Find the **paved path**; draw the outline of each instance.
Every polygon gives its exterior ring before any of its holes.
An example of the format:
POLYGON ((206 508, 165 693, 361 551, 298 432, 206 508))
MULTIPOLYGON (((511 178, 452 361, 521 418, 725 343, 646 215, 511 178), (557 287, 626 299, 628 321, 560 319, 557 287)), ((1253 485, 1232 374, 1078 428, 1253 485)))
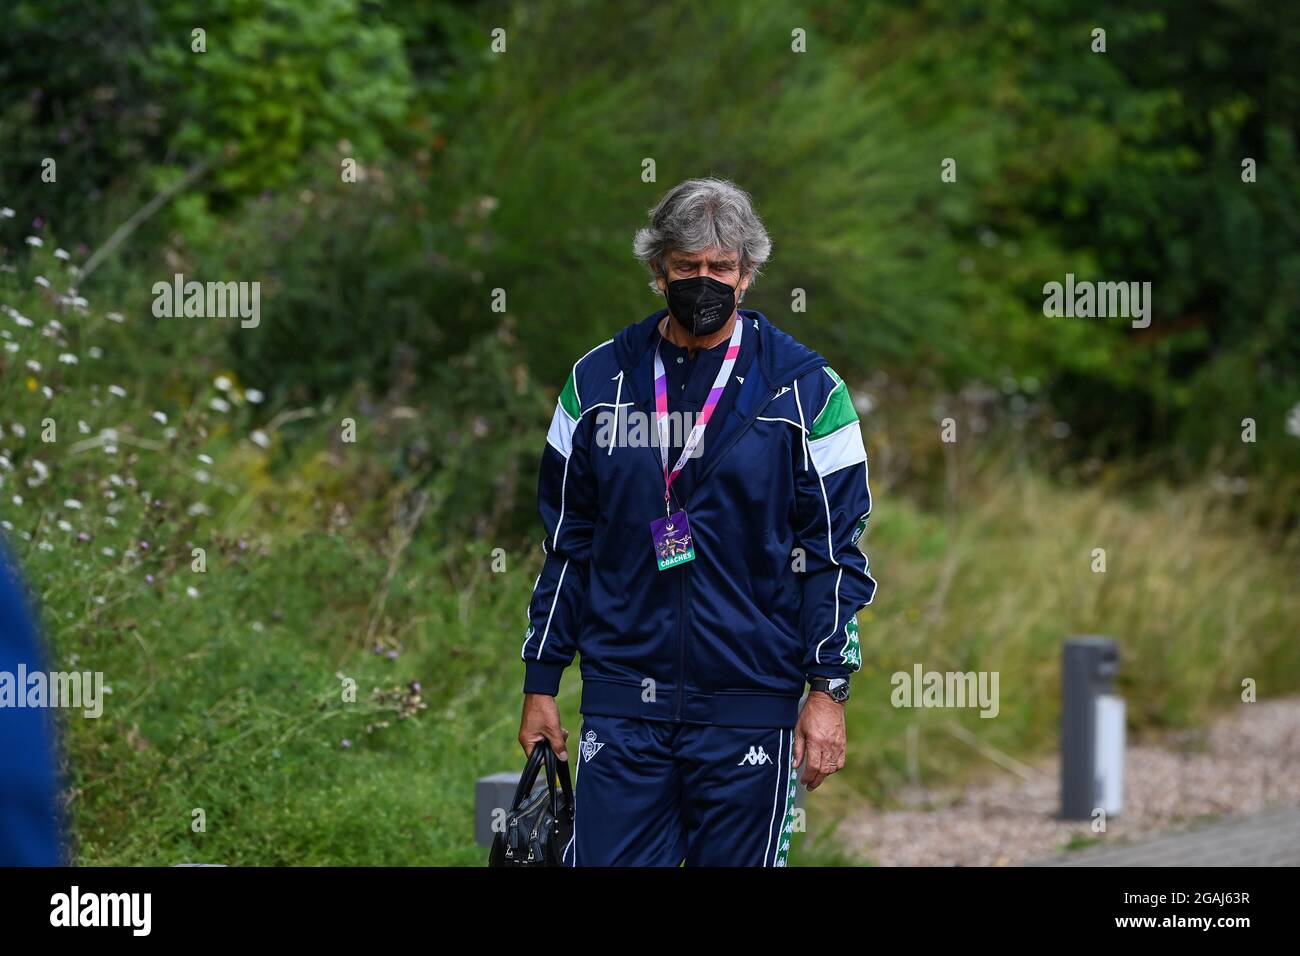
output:
POLYGON ((1056 866, 1300 866, 1300 805, 1274 808, 1243 818, 1211 822, 1130 844, 1073 851, 1051 860, 1031 865, 1056 866))
POLYGON ((838 829, 849 853, 882 866, 1012 866, 1083 862, 1098 854, 1099 865, 1124 865, 1140 856, 1139 865, 1161 865, 1165 858, 1213 865, 1212 857, 1238 863, 1275 858, 1300 866, 1300 697, 1234 706, 1203 727, 1149 734, 1130 745, 1126 754, 1123 813, 1109 820, 1099 842, 1088 821, 1059 820, 1059 766, 1053 756, 1008 773, 1006 763, 988 762, 986 772, 971 777, 963 787, 902 787, 885 806, 867 805, 846 816, 838 829), (1221 840, 1221 827, 1240 825, 1221 840), (1064 847, 1079 842, 1081 849, 1064 852, 1064 847))

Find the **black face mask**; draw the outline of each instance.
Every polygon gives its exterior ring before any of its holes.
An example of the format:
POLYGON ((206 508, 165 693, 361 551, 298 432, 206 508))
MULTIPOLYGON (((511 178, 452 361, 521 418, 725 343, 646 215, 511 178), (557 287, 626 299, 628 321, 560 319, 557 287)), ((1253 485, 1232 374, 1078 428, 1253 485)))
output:
POLYGON ((711 334, 722 328, 735 309, 736 303, 734 288, 709 276, 696 276, 667 282, 666 296, 670 313, 685 330, 695 336, 703 336, 711 334))

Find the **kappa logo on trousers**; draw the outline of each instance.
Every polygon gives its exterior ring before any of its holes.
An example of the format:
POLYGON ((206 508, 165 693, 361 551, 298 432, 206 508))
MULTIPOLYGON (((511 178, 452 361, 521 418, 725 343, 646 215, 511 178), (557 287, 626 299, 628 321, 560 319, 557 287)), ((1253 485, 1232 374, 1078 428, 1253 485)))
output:
POLYGON ((751 746, 747 754, 745 754, 737 765, 760 765, 764 763, 772 763, 771 759, 762 746, 751 746))

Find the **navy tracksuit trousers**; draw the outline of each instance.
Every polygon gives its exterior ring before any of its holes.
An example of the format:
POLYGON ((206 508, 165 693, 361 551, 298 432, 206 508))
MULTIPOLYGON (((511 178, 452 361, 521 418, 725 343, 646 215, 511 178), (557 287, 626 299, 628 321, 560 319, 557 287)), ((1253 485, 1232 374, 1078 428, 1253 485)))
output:
POLYGON ((564 854, 564 863, 575 866, 747 866, 786 866, 794 824, 797 771, 792 768, 793 729, 758 729, 668 722, 585 714, 576 747, 571 739, 568 750, 578 758, 575 779, 575 834, 564 854))

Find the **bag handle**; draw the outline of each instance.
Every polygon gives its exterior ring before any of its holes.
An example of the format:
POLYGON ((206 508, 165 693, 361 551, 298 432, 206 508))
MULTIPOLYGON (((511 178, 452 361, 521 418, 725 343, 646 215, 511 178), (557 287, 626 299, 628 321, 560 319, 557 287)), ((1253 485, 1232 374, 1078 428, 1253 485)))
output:
POLYGON ((569 765, 567 761, 559 761, 552 749, 548 740, 544 739, 536 743, 530 754, 520 778, 512 804, 512 811, 522 810, 532 792, 541 769, 545 766, 548 793, 553 814, 559 819, 563 808, 565 819, 572 820, 574 815, 574 804, 569 765), (556 787, 557 776, 560 786, 556 787), (563 805, 559 802, 562 795, 563 805))
POLYGON ((522 810, 524 805, 531 793, 539 772, 550 750, 549 742, 544 739, 536 743, 529 756, 524 769, 520 777, 511 807, 512 812, 522 810))
POLYGON ((568 762, 558 760, 548 743, 545 758, 548 790, 551 801, 551 809, 554 817, 572 822, 574 815, 574 802, 568 762), (555 782, 558 775, 561 788, 557 790, 555 782), (559 802, 562 795, 563 805, 559 802))

